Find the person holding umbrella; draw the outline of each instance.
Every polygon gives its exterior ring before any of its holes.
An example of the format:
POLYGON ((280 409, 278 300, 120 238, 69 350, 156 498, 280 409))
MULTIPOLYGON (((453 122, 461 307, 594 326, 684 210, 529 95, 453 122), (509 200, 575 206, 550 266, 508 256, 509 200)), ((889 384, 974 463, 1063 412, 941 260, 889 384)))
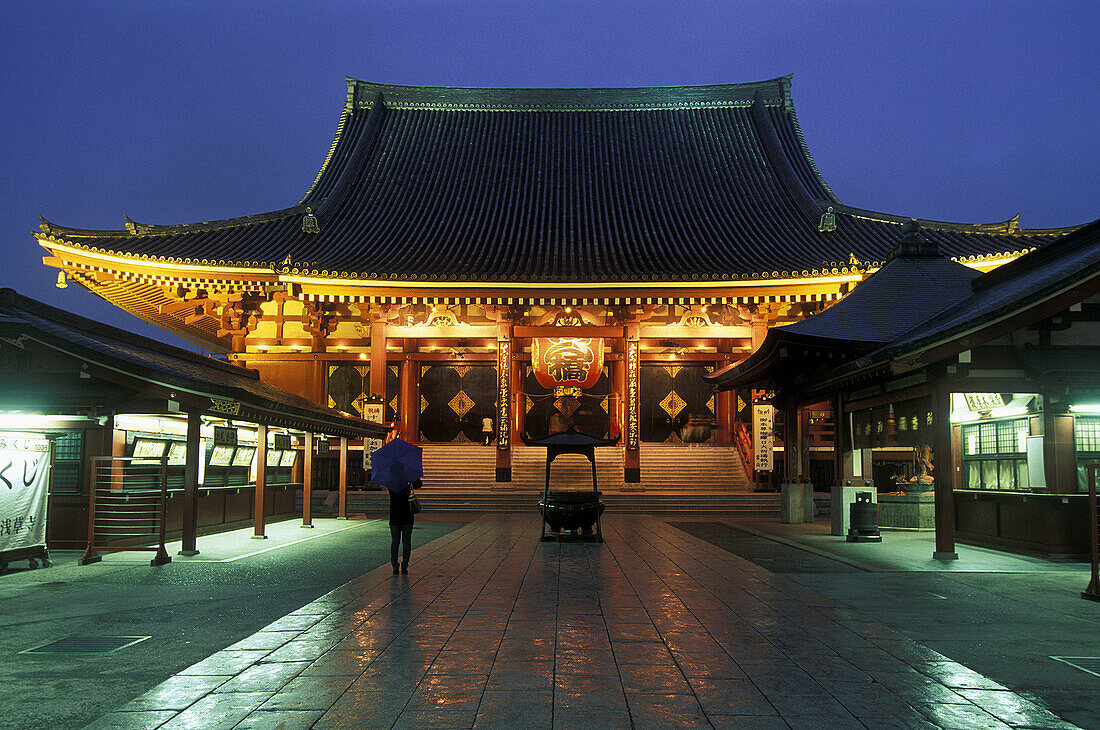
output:
POLYGON ((420 487, 423 472, 421 448, 395 437, 374 451, 371 456, 371 481, 388 489, 390 493, 391 562, 395 576, 399 573, 398 554, 399 545, 403 548, 400 574, 407 574, 411 550, 411 537, 414 521, 413 487, 420 487))
POLYGON ((401 555, 400 574, 407 574, 411 551, 411 541, 414 524, 414 514, 412 510, 411 499, 413 495, 413 488, 421 486, 421 480, 417 479, 399 492, 389 491, 390 502, 389 513, 389 521, 391 536, 391 543, 390 556, 394 575, 399 574, 398 554, 400 542, 403 548, 401 555))

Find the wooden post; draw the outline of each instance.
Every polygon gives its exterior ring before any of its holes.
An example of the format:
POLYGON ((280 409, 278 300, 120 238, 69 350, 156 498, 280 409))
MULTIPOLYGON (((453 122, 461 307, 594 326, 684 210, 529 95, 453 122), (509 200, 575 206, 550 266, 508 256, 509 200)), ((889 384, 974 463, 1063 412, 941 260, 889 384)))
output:
POLYGON ((419 443, 418 422, 419 408, 418 379, 418 363, 414 362, 410 355, 406 354, 399 373, 399 408, 398 419, 401 425, 402 438, 409 443, 419 443))
POLYGON ((837 482, 842 482, 845 478, 844 444, 848 435, 847 431, 848 425, 844 407, 845 398, 843 392, 838 392, 831 401, 834 427, 834 474, 837 482))
POLYGON ((202 456, 200 447, 201 443, 201 418, 199 412, 188 412, 185 454, 184 489, 182 497, 182 530, 180 555, 195 555, 199 553, 197 546, 197 498, 199 471, 199 461, 202 456))
POLYGON ((799 409, 789 397, 784 406, 784 483, 795 483, 795 479, 801 475, 799 454, 801 450, 799 427, 799 409))
POLYGON ((511 440, 513 444, 521 442, 521 435, 525 430, 526 406, 523 392, 524 384, 522 378, 524 367, 515 354, 515 340, 512 339, 513 349, 511 361, 512 403, 511 440))
POLYGON ((617 445, 625 445, 625 427, 626 379, 626 341, 622 338, 620 349, 623 354, 622 359, 612 362, 612 385, 615 398, 611 411, 613 416, 614 424, 618 433, 617 445))
POLYGON ((348 441, 347 437, 340 437, 338 469, 338 485, 339 507, 338 517, 342 519, 346 519, 347 493, 348 457, 348 441))
POLYGON ((370 377, 370 394, 380 397, 384 402, 386 397, 386 388, 385 390, 387 367, 386 352, 387 330, 386 323, 379 321, 371 324, 370 377))
POLYGON ((303 474, 302 478, 303 490, 302 528, 312 528, 312 486, 313 466, 314 434, 307 431, 304 435, 303 474))
POLYGON ((266 539, 265 530, 265 519, 264 510, 266 475, 267 445, 267 424, 257 424, 256 477, 254 491, 254 532, 253 539, 266 539))
POLYGON ((954 495, 955 471, 952 455, 952 433, 950 420, 951 404, 951 386, 941 375, 936 381, 932 397, 933 427, 932 437, 935 520, 935 548, 933 558, 939 560, 948 560, 959 559, 955 548, 955 514, 954 495))
MULTIPOLYGON (((734 401, 735 397, 735 391, 731 390, 718 391, 715 397, 716 436, 715 441, 718 445, 727 446, 733 443, 733 433, 735 413, 734 401)), ((724 338, 719 341, 718 351, 721 357, 715 364, 716 370, 723 368, 730 364, 732 359, 729 354, 732 348, 732 341, 728 338, 724 338)))
POLYGON ((1043 392, 1043 461, 1045 481, 1045 491, 1051 493, 1077 493, 1076 455, 1073 424, 1073 416, 1065 412, 1066 404, 1064 398, 1043 392))

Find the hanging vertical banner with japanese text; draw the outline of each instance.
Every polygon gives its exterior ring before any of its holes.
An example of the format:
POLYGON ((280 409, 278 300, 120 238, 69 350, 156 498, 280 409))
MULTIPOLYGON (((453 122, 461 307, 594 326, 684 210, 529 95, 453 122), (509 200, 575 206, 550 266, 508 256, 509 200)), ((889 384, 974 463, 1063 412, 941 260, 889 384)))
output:
POLYGON ((49 476, 49 442, 45 439, 26 437, 0 437, 0 553, 12 550, 42 546, 46 544, 46 522, 49 476))
POLYGON ((506 450, 510 448, 511 413, 511 340, 500 339, 498 343, 498 357, 497 372, 498 378, 497 391, 497 450, 506 450))
POLYGON ((626 342, 626 446, 628 450, 638 450, 640 433, 640 356, 639 343, 636 339, 626 342))
POLYGON ((753 405, 753 432, 754 454, 754 470, 759 471, 773 471, 773 465, 774 408, 770 405, 758 405, 753 405))
MULTIPOLYGON (((380 402, 368 402, 363 404, 363 419, 377 423, 383 423, 384 408, 384 404, 380 402)), ((380 438, 364 437, 363 463, 364 469, 369 473, 371 469, 371 454, 384 443, 380 438)))

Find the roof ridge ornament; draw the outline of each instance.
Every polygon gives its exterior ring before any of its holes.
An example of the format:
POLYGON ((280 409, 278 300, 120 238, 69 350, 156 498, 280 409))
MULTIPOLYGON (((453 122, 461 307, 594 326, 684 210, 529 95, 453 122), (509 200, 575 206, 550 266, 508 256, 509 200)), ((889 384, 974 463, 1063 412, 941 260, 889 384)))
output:
POLYGON ((818 227, 818 231, 823 233, 828 232, 834 232, 836 229, 836 216, 834 213, 834 208, 829 205, 827 209, 821 216, 818 227))
POLYGON ((937 256, 941 254, 938 243, 925 235, 922 227, 916 219, 911 218, 900 225, 902 237, 895 249, 889 254, 887 261, 902 256, 937 256))
POLYGON ((315 234, 320 232, 320 228, 318 219, 313 213, 311 207, 307 207, 302 220, 302 233, 315 234))

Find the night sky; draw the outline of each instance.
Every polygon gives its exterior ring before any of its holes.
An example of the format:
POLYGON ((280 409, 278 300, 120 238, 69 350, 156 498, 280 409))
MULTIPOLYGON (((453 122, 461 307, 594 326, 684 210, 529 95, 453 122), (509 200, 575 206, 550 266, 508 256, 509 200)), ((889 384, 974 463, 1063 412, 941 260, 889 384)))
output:
POLYGON ((847 204, 901 215, 962 222, 1004 221, 1019 212, 1022 228, 1069 226, 1100 218, 1100 42, 1100 2, 843 2, 770 0, 710 2, 326 2, 51 2, 5 2, 0 130, 4 203, 0 232, 5 258, 0 286, 161 339, 183 344, 77 287, 55 288, 56 270, 41 265, 42 250, 30 234, 41 215, 63 226, 121 229, 124 215, 144 223, 186 223, 257 213, 294 205, 310 185, 330 148, 345 97, 345 76, 394 84, 529 87, 640 86, 745 82, 793 74, 792 96, 810 151, 829 186, 847 204))

